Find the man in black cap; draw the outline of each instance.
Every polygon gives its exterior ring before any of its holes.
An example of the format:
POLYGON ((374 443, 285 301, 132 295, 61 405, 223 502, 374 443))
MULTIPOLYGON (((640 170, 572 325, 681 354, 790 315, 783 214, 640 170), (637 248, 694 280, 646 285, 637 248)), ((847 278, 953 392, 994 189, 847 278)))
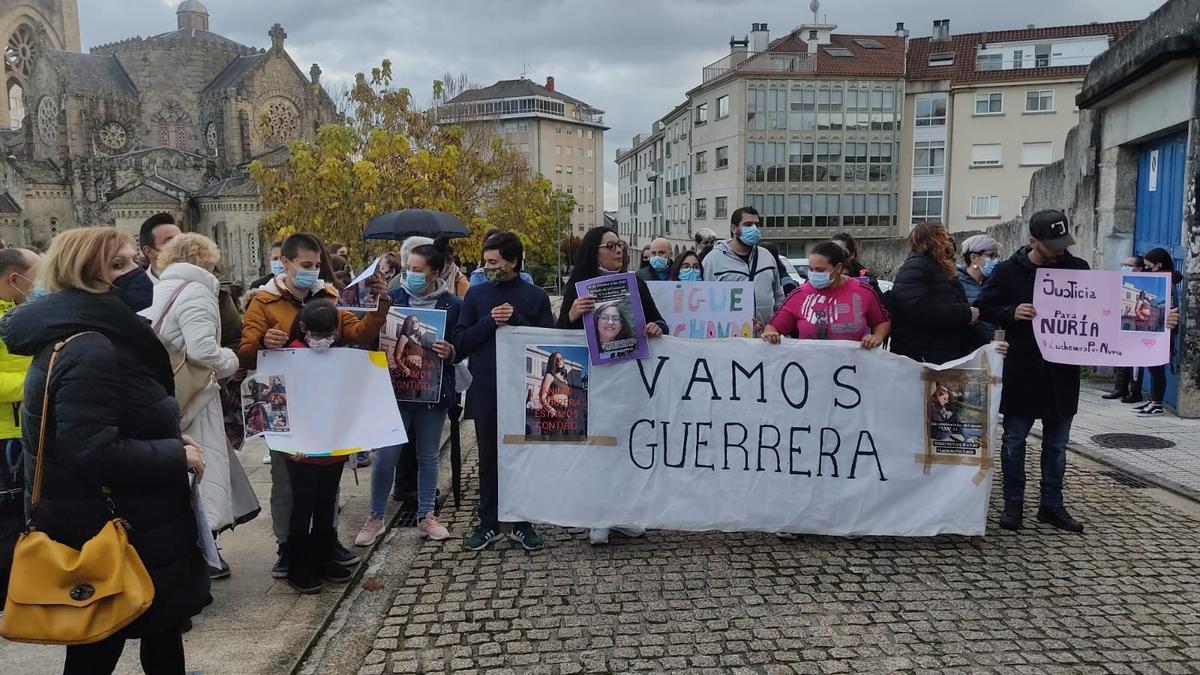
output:
POLYGON ((1043 359, 1036 343, 1032 322, 1037 312, 1032 304, 1035 278, 1038 268, 1085 270, 1090 266, 1067 250, 1074 243, 1065 214, 1056 210, 1044 210, 1033 215, 1029 223, 1030 243, 996 266, 975 303, 980 311, 980 319, 1005 329, 1009 348, 1005 359, 1000 410, 1003 416, 1002 462, 1004 509, 999 521, 1002 529, 1019 530, 1023 519, 1026 439, 1036 419, 1042 419, 1041 490, 1038 520, 1072 532, 1083 532, 1083 527, 1066 510, 1063 499, 1063 483, 1066 465, 1066 451, 1072 420, 1077 411, 1080 387, 1080 370, 1079 366, 1050 363, 1043 359))

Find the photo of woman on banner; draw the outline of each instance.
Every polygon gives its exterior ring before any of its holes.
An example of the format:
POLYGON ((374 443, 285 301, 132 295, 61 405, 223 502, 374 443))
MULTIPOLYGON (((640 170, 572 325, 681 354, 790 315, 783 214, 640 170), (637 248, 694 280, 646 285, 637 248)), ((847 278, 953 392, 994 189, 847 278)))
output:
POLYGON ((598 304, 593 314, 595 329, 599 344, 600 358, 605 360, 622 357, 637 348, 637 341, 634 335, 631 320, 627 317, 632 311, 627 303, 614 301, 598 304))
POLYGON ((933 387, 933 393, 929 400, 930 416, 930 436, 936 440, 946 440, 951 439, 960 441, 964 440, 962 432, 962 423, 957 408, 956 398, 944 383, 935 383, 933 387))
POLYGON ((397 339, 392 354, 396 377, 406 379, 416 377, 421 370, 427 351, 423 334, 421 330, 419 316, 411 315, 405 318, 398 331, 397 339))
POLYGON ((587 437, 587 379, 588 353, 585 347, 529 345, 526 349, 528 395, 526 404, 527 420, 527 434, 531 436, 552 437, 563 440, 582 439, 587 437))

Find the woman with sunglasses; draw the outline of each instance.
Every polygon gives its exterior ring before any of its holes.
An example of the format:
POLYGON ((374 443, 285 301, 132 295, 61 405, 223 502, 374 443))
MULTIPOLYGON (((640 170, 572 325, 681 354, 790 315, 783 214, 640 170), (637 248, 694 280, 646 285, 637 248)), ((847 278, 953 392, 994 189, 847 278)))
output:
MULTIPOLYGON (((583 330, 583 315, 598 309, 592 297, 578 297, 575 284, 602 276, 619 274, 625 272, 629 261, 627 247, 614 228, 602 226, 589 230, 584 236, 579 247, 574 268, 563 291, 562 308, 556 324, 558 328, 583 330)), ((646 321, 645 335, 650 338, 657 338, 665 333, 667 326, 655 304, 646 284, 642 279, 635 279, 646 321)), ((644 536, 644 528, 633 526, 614 526, 609 528, 598 528, 590 530, 589 541, 594 545, 608 544, 610 530, 630 537, 644 536)))

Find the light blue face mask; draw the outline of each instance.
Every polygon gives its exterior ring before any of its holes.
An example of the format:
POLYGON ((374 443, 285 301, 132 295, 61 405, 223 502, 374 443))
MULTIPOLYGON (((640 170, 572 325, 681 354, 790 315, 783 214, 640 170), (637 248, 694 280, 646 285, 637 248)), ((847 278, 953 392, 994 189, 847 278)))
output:
POLYGON ((831 280, 831 272, 824 272, 812 271, 810 270, 808 274, 808 281, 814 288, 821 289, 829 287, 831 280))
POLYGON ((311 290, 317 290, 324 287, 319 275, 319 269, 305 270, 307 269, 298 269, 294 278, 294 282, 297 288, 311 290))
POLYGON ((747 224, 742 227, 739 237, 742 242, 748 246, 755 246, 761 241, 761 232, 758 226, 754 224, 747 224))
POLYGON ((1120 271, 1125 272, 1132 272, 1134 271, 1133 266, 1127 265, 1121 265, 1120 267, 1120 271))
POLYGON ((270 261, 270 269, 272 274, 276 276, 283 274, 286 270, 284 265, 281 260, 278 259, 270 261))
POLYGON ((982 274, 986 277, 990 277, 994 269, 998 263, 998 258, 991 258, 982 266, 981 270, 982 274))
POLYGON ((669 267, 670 263, 669 259, 664 256, 660 256, 656 255, 651 257, 650 262, 651 267, 657 272, 661 273, 666 271, 669 267))
POLYGON ((404 279, 405 287, 409 293, 416 294, 425 289, 427 283, 425 273, 419 272, 406 271, 404 279))
POLYGON ((689 268, 679 270, 679 281, 702 281, 702 274, 700 270, 689 268))

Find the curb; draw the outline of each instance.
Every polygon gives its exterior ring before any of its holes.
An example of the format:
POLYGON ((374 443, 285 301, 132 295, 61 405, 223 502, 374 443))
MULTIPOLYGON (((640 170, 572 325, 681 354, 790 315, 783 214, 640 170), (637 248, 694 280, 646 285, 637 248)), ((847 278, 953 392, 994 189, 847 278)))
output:
MULTIPOLYGON (((284 672, 294 675, 298 673, 326 632, 343 603, 360 588, 363 577, 369 566, 371 559, 397 525, 402 512, 398 509, 388 521, 384 531, 372 546, 363 549, 362 559, 356 567, 353 577, 347 583, 321 622, 318 628, 309 639, 301 651, 284 672)), ((443 500, 453 499, 450 488, 451 474, 449 470, 443 471, 439 468, 439 483, 438 488, 442 490, 443 500)), ((439 452, 443 464, 448 463, 450 439, 448 434, 441 444, 439 452)))
MULTIPOLYGON (((1200 492, 1175 481, 1157 475, 1118 459, 1107 456, 1093 449, 1075 442, 1068 442, 1067 449, 1091 461, 1128 474, 1149 485, 1166 491, 1195 502, 1200 503, 1200 492)), ((1035 431, 1029 435, 1042 439, 1041 434, 1035 431)))

